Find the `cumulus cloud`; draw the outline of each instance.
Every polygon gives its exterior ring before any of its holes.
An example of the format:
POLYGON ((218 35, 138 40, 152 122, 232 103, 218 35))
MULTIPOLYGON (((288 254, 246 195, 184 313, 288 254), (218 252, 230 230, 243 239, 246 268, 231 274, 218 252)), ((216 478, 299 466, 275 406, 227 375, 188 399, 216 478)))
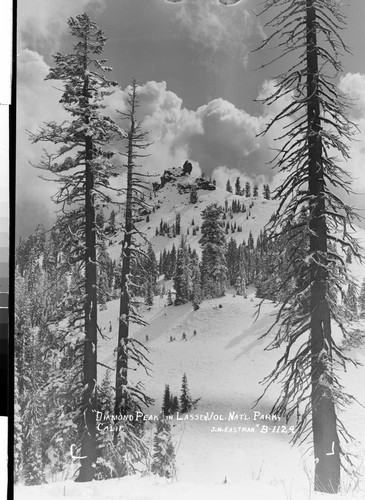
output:
POLYGON ((201 124, 202 134, 191 137, 189 144, 189 149, 192 159, 199 162, 204 172, 210 175, 215 168, 222 165, 248 172, 256 168, 261 169, 258 159, 260 155, 260 142, 256 136, 260 128, 260 119, 252 116, 242 110, 237 109, 234 105, 222 99, 216 99, 198 109, 196 115, 201 124))
POLYGON ((239 2, 229 8, 218 1, 213 2, 210 0, 186 0, 179 5, 176 14, 176 19, 185 33, 195 42, 204 48, 211 49, 215 51, 221 51, 237 53, 241 54, 243 61, 246 61, 247 55, 247 41, 252 34, 260 30, 259 25, 256 20, 245 7, 245 1, 239 2))
POLYGON ((353 101, 354 106, 354 110, 362 111, 360 112, 365 113, 365 76, 358 73, 348 73, 342 77, 341 77, 339 86, 342 91, 350 97, 353 101))
POLYGON ((28 131, 34 132, 44 122, 52 120, 63 121, 65 115, 58 103, 60 96, 59 92, 55 88, 55 82, 45 82, 44 78, 48 74, 49 68, 44 58, 56 52, 68 33, 67 18, 87 11, 93 18, 105 8, 105 0, 34 0, 30 1, 20 0, 18 4, 18 24, 17 28, 18 44, 17 67, 17 183, 16 188, 17 220, 16 229, 19 234, 32 231, 38 221, 49 225, 54 219, 54 206, 51 210, 50 196, 55 193, 56 187, 54 183, 42 182, 38 177, 40 172, 30 166, 29 162, 37 163, 42 155, 42 145, 30 145, 28 131))
POLYGON ((94 16, 101 12, 105 7, 105 0, 32 0, 31 2, 27 0, 20 0, 18 3, 18 46, 20 49, 27 48, 42 53, 51 54, 58 49, 63 36, 67 33, 67 21, 70 16, 74 16, 86 11, 90 16, 94 16))
MULTIPOLYGON (((143 128, 148 134, 147 140, 151 144, 148 149, 149 157, 140 160, 143 165, 150 173, 161 175, 166 168, 180 165, 189 157, 187 146, 191 136, 200 133, 200 124, 194 112, 183 107, 182 99, 166 88, 166 82, 149 81, 138 87, 139 99, 139 106, 136 117, 143 122, 143 128)), ((124 89, 118 89, 106 99, 107 112, 122 128, 128 126, 128 122, 121 120, 121 116, 118 111, 125 112, 127 104, 127 98, 130 87, 124 89)), ((199 168, 197 162, 195 167, 199 168)))
MULTIPOLYGON (((201 133, 200 124, 196 117, 194 112, 184 108, 182 100, 174 93, 167 90, 165 82, 158 82, 150 81, 140 88, 141 115, 145 117, 144 122, 144 126, 149 132, 149 137, 153 143, 149 149, 150 156, 146 162, 148 168, 151 172, 155 172, 161 174, 165 168, 181 165, 189 155, 188 148, 188 144, 191 136, 201 133)), ((196 164, 195 171, 200 167, 196 164)))
MULTIPOLYGON (((353 101, 353 106, 350 110, 350 117, 354 120, 358 127, 358 134, 356 134, 353 141, 349 144, 351 157, 347 162, 345 166, 346 170, 350 173, 354 180, 354 188, 357 193, 361 194, 365 194, 365 178, 364 174, 365 154, 365 75, 357 73, 348 73, 341 78, 339 85, 340 89, 353 101)), ((356 197, 355 204, 359 206, 363 209, 365 208, 365 201, 361 198, 356 197)))
POLYGON ((17 120, 16 187, 17 223, 16 228, 18 233, 26 233, 33 230, 37 222, 48 224, 55 219, 51 207, 51 196, 56 192, 56 184, 39 180, 40 171, 32 167, 30 163, 38 163, 43 153, 42 144, 31 145, 29 138, 29 132, 35 132, 45 122, 53 120, 62 121, 67 117, 58 103, 60 93, 51 82, 43 80, 48 73, 49 69, 42 56, 35 52, 25 48, 18 56, 17 91, 17 120))
MULTIPOLYGON (((274 173, 267 167, 268 155, 268 138, 256 137, 264 127, 267 116, 253 116, 223 99, 215 99, 195 110, 189 110, 184 107, 181 98, 166 88, 166 83, 151 81, 140 87, 140 113, 144 118, 144 126, 150 132, 149 136, 153 144, 149 150, 151 154, 145 163, 149 171, 160 174, 167 168, 180 165, 188 158, 197 167, 193 169, 197 174, 200 170, 209 176, 219 167, 235 170, 252 179, 257 179, 263 176, 267 179, 272 179, 274 173)), ((119 102, 124 102, 127 89, 119 93, 119 102)))

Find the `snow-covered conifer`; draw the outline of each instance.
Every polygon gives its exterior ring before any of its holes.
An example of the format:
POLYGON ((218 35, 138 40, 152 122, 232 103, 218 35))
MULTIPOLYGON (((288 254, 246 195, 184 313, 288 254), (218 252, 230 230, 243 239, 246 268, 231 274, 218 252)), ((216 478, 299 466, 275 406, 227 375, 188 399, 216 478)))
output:
POLYGON ((162 406, 161 412, 162 410, 163 415, 167 416, 170 415, 171 411, 171 397, 169 385, 166 384, 165 387, 162 406))
POLYGON ((154 302, 154 288, 155 288, 151 280, 149 278, 147 281, 145 292, 145 304, 149 306, 152 306, 154 302))
POLYGON ((178 249, 175 272, 174 277, 174 287, 176 292, 175 301, 175 305, 180 305, 185 303, 190 300, 191 287, 191 274, 190 259, 187 247, 185 241, 184 237, 181 237, 180 245, 178 249))
POLYGON ((351 264, 352 262, 352 253, 350 248, 348 248, 346 254, 346 263, 351 264))
POLYGON ((227 275, 226 256, 225 258, 226 248, 226 244, 224 230, 221 226, 221 221, 222 209, 215 203, 208 206, 203 210, 202 215, 203 222, 201 228, 202 235, 199 242, 202 248, 201 277, 202 285, 202 292, 204 297, 220 297, 224 295, 226 287, 227 275))
POLYGON ((175 217, 175 225, 176 235, 180 235, 181 225, 181 216, 179 212, 178 212, 175 217))
POLYGON ((13 448, 14 478, 14 483, 16 484, 21 480, 22 476, 23 454, 22 455, 23 443, 23 439, 22 418, 20 402, 19 396, 18 377, 18 364, 16 356, 14 356, 14 444, 13 448))
POLYGON ((361 319, 365 318, 365 278, 364 278, 362 283, 359 295, 358 301, 358 305, 359 315, 361 319))
POLYGON ((176 396, 171 395, 170 410, 170 412, 172 415, 178 411, 179 411, 179 404, 178 397, 176 396))
POLYGON ((195 311, 199 309, 202 299, 201 282, 201 278, 200 274, 199 265, 198 265, 193 269, 192 282, 192 299, 193 307, 195 311))
POLYGON ((350 283, 347 290, 345 297, 345 301, 346 307, 345 309, 347 318, 349 321, 353 321, 357 319, 358 317, 358 301, 356 288, 354 284, 355 283, 350 283))
POLYGON ((265 199, 270 200, 271 197, 270 188, 269 184, 264 184, 263 187, 263 195, 265 199))
POLYGON ((84 332, 83 348, 84 352, 83 363, 82 400, 80 408, 80 421, 84 428, 82 433, 81 446, 81 465, 77 481, 88 481, 93 478, 96 455, 96 411, 97 313, 96 210, 111 199, 105 190, 110 189, 109 178, 115 174, 112 162, 113 153, 108 149, 109 140, 123 133, 105 113, 101 102, 115 84, 105 77, 110 68, 105 66, 105 61, 97 58, 102 52, 106 39, 103 33, 86 13, 68 20, 70 35, 78 40, 73 46, 73 52, 65 55, 58 53, 54 56, 54 65, 45 79, 60 81, 63 85, 61 103, 69 118, 60 124, 53 122, 48 123, 35 134, 30 135, 32 142, 50 142, 60 146, 57 151, 52 153, 45 152, 44 157, 37 167, 51 172, 57 176, 61 186, 54 199, 62 206, 63 215, 58 224, 70 228, 69 237, 74 248, 73 261, 82 263, 85 275, 84 290, 79 291, 85 298, 83 305, 83 314, 72 324, 84 332))
POLYGON ((191 397, 188 385, 187 376, 185 372, 182 379, 182 383, 180 399, 179 411, 182 413, 187 413, 189 412, 196 407, 196 405, 200 398, 199 398, 195 400, 191 397))
POLYGON ((102 239, 99 246, 97 253, 98 270, 97 283, 97 289, 98 293, 97 295, 98 301, 101 307, 105 309, 105 305, 108 300, 110 300, 111 287, 110 284, 110 275, 109 277, 111 260, 107 252, 105 245, 105 241, 102 239))
POLYGON ((198 198, 197 189, 195 185, 192 185, 191 187, 190 194, 190 198, 189 200, 191 204, 196 204, 198 202, 198 198))
POLYGON ((175 452, 172 440, 170 423, 161 415, 156 425, 156 431, 153 446, 153 455, 151 467, 151 472, 160 476, 160 477, 173 478, 176 472, 175 459, 175 452))

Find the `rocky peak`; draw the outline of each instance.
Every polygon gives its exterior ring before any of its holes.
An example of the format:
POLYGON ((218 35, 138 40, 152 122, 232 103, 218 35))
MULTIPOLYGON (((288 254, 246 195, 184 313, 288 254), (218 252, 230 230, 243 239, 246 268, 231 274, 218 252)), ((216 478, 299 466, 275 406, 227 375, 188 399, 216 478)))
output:
POLYGON ((154 182, 153 185, 154 190, 156 191, 164 187, 167 183, 171 183, 177 181, 177 187, 180 192, 189 192, 194 184, 197 189, 208 190, 212 191, 216 189, 215 185, 210 181, 203 176, 202 177, 194 178, 190 177, 189 170, 183 167, 174 167, 165 170, 160 179, 161 183, 154 182))

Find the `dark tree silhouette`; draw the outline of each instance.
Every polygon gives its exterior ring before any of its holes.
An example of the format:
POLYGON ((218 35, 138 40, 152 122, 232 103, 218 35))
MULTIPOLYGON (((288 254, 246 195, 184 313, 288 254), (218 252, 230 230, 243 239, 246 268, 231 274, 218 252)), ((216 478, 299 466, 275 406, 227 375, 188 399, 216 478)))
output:
POLYGON ((81 304, 71 320, 73 330, 79 329, 84 331, 85 337, 78 349, 83 348, 83 362, 82 399, 80 417, 82 431, 81 448, 81 465, 77 481, 89 481, 93 479, 96 454, 97 316, 97 264, 96 253, 97 239, 96 208, 108 202, 110 198, 104 191, 109 188, 109 179, 115 172, 111 160, 114 154, 106 148, 114 136, 123 134, 108 116, 103 115, 103 98, 116 83, 108 80, 104 74, 110 70, 103 61, 96 57, 102 53, 106 39, 104 34, 85 13, 68 20, 70 34, 77 39, 72 53, 64 55, 57 53, 54 57, 55 65, 50 71, 46 79, 63 81, 64 88, 60 102, 69 115, 69 120, 59 124, 52 122, 48 123, 36 134, 31 134, 31 142, 50 142, 58 145, 58 150, 54 153, 45 152, 43 160, 36 167, 53 172, 61 186, 55 197, 55 202, 61 205, 62 216, 58 221, 58 226, 64 229, 69 235, 69 247, 72 248, 70 263, 79 265, 82 277, 77 290, 81 304))
POLYGON ((273 412, 288 418, 296 414, 298 418, 294 442, 312 437, 315 461, 314 490, 335 494, 339 490, 341 465, 346 468, 349 459, 340 444, 340 436, 349 436, 338 418, 338 407, 349 402, 352 398, 344 393, 335 370, 335 363, 342 365, 348 360, 338 348, 331 334, 331 321, 335 320, 344 331, 344 312, 338 297, 342 287, 351 280, 342 255, 328 244, 338 242, 356 257, 360 257, 359 247, 348 231, 356 215, 351 208, 342 201, 336 189, 350 190, 350 178, 341 166, 333 151, 346 160, 348 156, 348 142, 354 131, 346 115, 346 101, 340 93, 333 78, 341 69, 341 53, 348 50, 339 34, 345 22, 337 3, 330 0, 265 0, 263 14, 271 16, 265 27, 273 31, 260 47, 271 45, 278 51, 275 61, 289 56, 294 66, 276 78, 273 92, 262 101, 267 105, 283 101, 283 108, 267 126, 265 133, 276 124, 283 122, 283 134, 278 139, 281 145, 273 162, 278 170, 287 176, 274 195, 281 202, 267 233, 273 240, 283 233, 289 243, 293 236, 298 239, 298 229, 301 241, 298 246, 288 245, 285 254, 287 265, 276 293, 282 292, 283 301, 279 308, 273 327, 278 327, 276 335, 269 348, 285 346, 283 355, 266 381, 267 386, 277 380, 282 380, 282 393, 274 405, 273 412), (299 214, 303 207, 308 215, 307 220, 300 220, 299 214), (296 286, 286 286, 294 281, 296 286))
MULTIPOLYGON (((147 258, 142 246, 148 242, 136 226, 139 208, 146 210, 146 204, 144 194, 147 184, 143 179, 149 175, 141 173, 138 169, 141 165, 137 163, 140 158, 146 157, 145 151, 149 145, 147 141, 147 132, 143 130, 141 122, 137 119, 138 99, 138 87, 137 82, 133 80, 127 99, 127 111, 119 114, 128 122, 126 151, 122 155, 126 158, 127 178, 124 237, 122 251, 121 287, 119 321, 116 369, 116 381, 115 414, 125 414, 150 404, 152 400, 144 393, 142 385, 132 386, 128 383, 128 363, 131 359, 148 372, 147 349, 135 339, 130 338, 129 333, 130 321, 142 325, 147 324, 138 313, 136 307, 136 302, 133 298, 132 264, 147 258)), ((118 428, 114 434, 114 445, 118 442, 118 428)))

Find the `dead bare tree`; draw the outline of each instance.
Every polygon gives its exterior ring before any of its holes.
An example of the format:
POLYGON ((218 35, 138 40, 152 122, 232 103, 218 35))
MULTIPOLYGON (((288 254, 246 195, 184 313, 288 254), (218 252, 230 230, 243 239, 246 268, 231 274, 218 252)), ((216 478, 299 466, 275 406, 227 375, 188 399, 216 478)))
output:
POLYGON ((293 438, 294 442, 303 442, 311 437, 315 459, 314 490, 335 494, 340 489, 340 469, 352 461, 339 442, 342 435, 348 441, 349 435, 338 418, 338 408, 354 399, 343 391, 337 370, 350 361, 336 345, 331 332, 331 323, 335 321, 347 336, 344 307, 339 300, 340 289, 352 280, 345 262, 343 249, 349 249, 356 258, 361 258, 361 250, 349 231, 357 214, 341 198, 339 191, 351 192, 351 180, 337 155, 345 162, 349 157, 348 145, 355 128, 346 115, 348 103, 337 87, 335 78, 341 70, 341 54, 348 51, 340 35, 345 23, 337 2, 330 0, 266 0, 261 15, 270 16, 265 27, 272 32, 259 48, 270 46, 278 53, 272 62, 288 58, 293 66, 275 79, 274 91, 261 101, 267 105, 284 101, 282 109, 267 125, 264 134, 280 122, 284 131, 277 139, 281 144, 273 161, 276 168, 285 177, 275 196, 280 202, 275 218, 267 228, 269 238, 284 237, 288 243, 284 251, 286 263, 279 284, 273 285, 283 298, 270 331, 277 327, 277 332, 268 349, 284 346, 284 351, 271 374, 264 381, 266 388, 278 380, 282 385, 282 391, 273 408, 274 413, 288 417, 297 416, 298 425, 293 438), (286 285, 295 281, 294 290, 286 285), (295 239, 295 245, 289 243, 295 239))

